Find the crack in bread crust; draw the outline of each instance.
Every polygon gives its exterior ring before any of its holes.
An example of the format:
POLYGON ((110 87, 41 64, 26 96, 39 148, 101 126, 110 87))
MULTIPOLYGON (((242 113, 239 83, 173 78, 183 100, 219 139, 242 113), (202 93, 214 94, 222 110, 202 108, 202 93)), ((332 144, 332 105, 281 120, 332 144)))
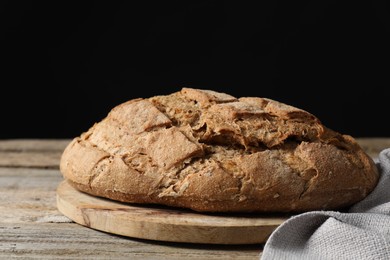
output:
POLYGON ((184 88, 172 94, 128 101, 113 108, 107 116, 69 144, 62 155, 60 168, 65 178, 77 188, 94 195, 132 203, 154 203, 209 212, 296 212, 320 209, 336 209, 350 205, 364 198, 377 184, 378 172, 372 159, 363 151, 352 137, 338 133, 325 127, 315 116, 303 110, 267 98, 253 97, 234 97, 230 95, 209 90, 184 88))

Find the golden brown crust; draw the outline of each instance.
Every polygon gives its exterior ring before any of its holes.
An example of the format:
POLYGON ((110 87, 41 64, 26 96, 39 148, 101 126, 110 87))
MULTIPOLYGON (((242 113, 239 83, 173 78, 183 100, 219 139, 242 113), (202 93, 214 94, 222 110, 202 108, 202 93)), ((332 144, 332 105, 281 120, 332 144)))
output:
POLYGON ((91 194, 125 202, 161 204, 209 212, 300 212, 309 210, 336 209, 351 205, 364 198, 375 186, 378 180, 377 168, 372 159, 365 153, 351 136, 342 135, 327 128, 313 115, 305 111, 267 98, 249 97, 236 98, 230 95, 209 90, 185 88, 170 95, 131 100, 116 107, 103 119, 69 144, 62 155, 60 169, 66 179, 77 189, 91 194))

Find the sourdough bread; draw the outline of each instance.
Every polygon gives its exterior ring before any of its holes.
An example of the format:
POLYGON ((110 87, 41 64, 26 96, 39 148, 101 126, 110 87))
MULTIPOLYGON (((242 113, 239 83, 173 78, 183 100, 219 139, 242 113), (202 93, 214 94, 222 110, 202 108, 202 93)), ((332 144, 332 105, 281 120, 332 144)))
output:
POLYGON ((106 117, 71 142, 64 151, 61 159, 60 168, 63 175, 76 189, 93 195, 129 203, 158 204, 186 208, 202 212, 301 212, 311 210, 340 209, 360 201, 372 191, 378 180, 378 172, 375 164, 351 136, 338 133, 327 128, 313 115, 301 109, 266 98, 252 97, 237 98, 230 95, 209 90, 185 88, 171 94, 130 100, 113 108, 106 117))

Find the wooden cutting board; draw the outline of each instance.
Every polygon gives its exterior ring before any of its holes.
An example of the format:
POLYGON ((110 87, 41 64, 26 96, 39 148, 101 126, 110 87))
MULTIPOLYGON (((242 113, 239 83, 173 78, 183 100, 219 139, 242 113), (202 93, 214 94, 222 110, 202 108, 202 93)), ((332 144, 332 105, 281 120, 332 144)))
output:
POLYGON ((137 205, 117 202, 102 198, 95 197, 81 192, 75 189, 65 181, 62 181, 57 188, 57 206, 60 212, 77 223, 84 226, 114 234, 137 238, 164 241, 195 243, 220 244, 251 244, 264 243, 275 228, 285 221, 290 216, 284 215, 236 214, 205 214, 183 209, 178 209, 167 207, 137 205))

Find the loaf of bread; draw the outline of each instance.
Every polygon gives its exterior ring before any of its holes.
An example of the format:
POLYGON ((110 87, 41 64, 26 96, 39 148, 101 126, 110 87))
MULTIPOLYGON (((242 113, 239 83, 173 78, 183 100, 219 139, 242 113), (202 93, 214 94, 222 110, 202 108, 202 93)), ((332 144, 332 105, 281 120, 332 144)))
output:
POLYGON ((301 109, 266 98, 254 97, 237 98, 228 94, 203 89, 183 88, 179 91, 171 94, 130 100, 113 108, 103 120, 93 125, 89 130, 74 138, 64 151, 61 160, 60 169, 65 179, 76 189, 92 195, 129 203, 156 204, 189 209, 201 212, 302 212, 312 210, 336 210, 352 205, 367 196, 378 183, 378 171, 375 164, 352 137, 328 129, 313 115, 301 109))

